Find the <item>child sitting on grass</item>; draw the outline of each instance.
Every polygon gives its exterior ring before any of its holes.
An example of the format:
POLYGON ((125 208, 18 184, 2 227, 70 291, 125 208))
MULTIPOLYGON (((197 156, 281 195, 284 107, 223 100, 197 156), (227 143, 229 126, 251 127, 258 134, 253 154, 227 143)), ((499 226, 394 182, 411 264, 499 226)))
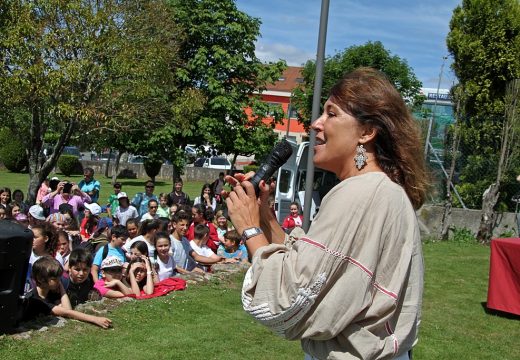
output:
POLYGON ((240 244, 241 238, 239 234, 236 230, 230 230, 224 234, 224 243, 220 245, 217 251, 217 255, 225 258, 224 263, 241 262, 241 261, 246 262, 248 261, 248 257, 247 250, 245 245, 240 244))
POLYGON ((131 288, 132 293, 137 296, 148 294, 147 295, 154 293, 154 288, 153 273, 151 265, 149 258, 145 256, 141 256, 136 258, 130 262, 128 266, 128 270, 126 279, 131 288))
POLYGON ((209 265, 216 263, 222 260, 222 258, 214 253, 206 244, 209 239, 209 234, 210 230, 206 225, 202 224, 197 224, 194 229, 194 240, 190 241, 190 245, 194 252, 201 256, 209 259, 203 263, 199 263, 206 272, 210 270, 209 265))
POLYGON ((125 253, 122 248, 125 242, 128 237, 128 233, 125 226, 120 225, 116 225, 111 229, 109 237, 110 241, 109 243, 99 248, 95 255, 91 272, 94 279, 98 279, 102 277, 99 274, 99 269, 101 264, 103 260, 109 256, 113 256, 118 257, 123 264, 126 260, 125 253))
POLYGON ((112 298, 118 298, 133 294, 133 290, 122 282, 123 274, 123 263, 118 256, 109 256, 102 261, 100 269, 101 269, 101 279, 99 279, 95 282, 94 287, 103 297, 112 298))
POLYGON ((60 280, 63 270, 59 262, 51 256, 44 256, 35 261, 32 268, 32 278, 36 285, 26 296, 22 312, 22 320, 27 321, 35 318, 39 315, 51 315, 69 318, 94 324, 106 329, 111 326, 112 321, 108 318, 95 316, 83 313, 73 310, 68 296, 60 280))
POLYGON ((166 232, 156 232, 156 247, 155 260, 156 270, 158 274, 159 282, 167 278, 172 277, 176 274, 176 265, 172 255, 170 255, 171 241, 169 234, 166 232))
POLYGON ((67 294, 69 297, 72 307, 75 308, 76 306, 89 300, 97 299, 100 295, 94 288, 94 281, 91 273, 91 269, 93 258, 90 252, 82 248, 76 248, 70 253, 69 260, 69 277, 70 281, 67 290, 67 294), (96 296, 93 295, 95 292, 96 296))

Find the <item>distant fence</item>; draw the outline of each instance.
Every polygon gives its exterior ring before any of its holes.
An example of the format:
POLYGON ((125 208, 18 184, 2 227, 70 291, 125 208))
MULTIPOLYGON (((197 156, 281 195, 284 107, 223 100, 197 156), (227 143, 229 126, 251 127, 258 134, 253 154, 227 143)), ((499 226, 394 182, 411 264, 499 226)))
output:
MULTIPOLYGON (((199 167, 186 167, 184 170, 184 174, 181 176, 184 181, 202 181, 213 182, 223 170, 211 169, 199 167)), ((140 178, 144 179, 148 178, 143 164, 121 162, 119 165, 118 173, 118 178, 140 178)), ((104 174, 106 165, 106 162, 102 161, 81 160, 83 167, 90 167, 94 170, 96 174, 104 174)), ((173 167, 172 165, 165 165, 163 164, 159 173, 156 178, 165 181, 172 181, 173 167)), ((114 164, 112 161, 109 166, 109 177, 114 173, 114 164)))

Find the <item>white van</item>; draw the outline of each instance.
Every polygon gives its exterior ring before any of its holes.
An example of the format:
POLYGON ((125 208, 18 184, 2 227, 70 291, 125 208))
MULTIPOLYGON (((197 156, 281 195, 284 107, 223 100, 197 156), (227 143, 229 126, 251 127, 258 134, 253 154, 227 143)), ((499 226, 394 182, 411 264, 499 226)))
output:
MULTIPOLYGON (((307 164, 309 142, 304 142, 298 145, 294 141, 288 140, 293 148, 293 154, 285 164, 278 170, 277 181, 275 196, 275 208, 278 222, 281 223, 289 214, 290 203, 296 200, 304 209, 305 188, 307 164)), ((319 209, 322 199, 339 181, 334 173, 321 169, 315 167, 314 172, 312 203, 310 215, 311 222, 319 209)))
POLYGON ((223 157, 211 157, 205 159, 203 165, 202 163, 202 167, 206 168, 224 170, 230 170, 231 168, 231 164, 227 158, 223 157))

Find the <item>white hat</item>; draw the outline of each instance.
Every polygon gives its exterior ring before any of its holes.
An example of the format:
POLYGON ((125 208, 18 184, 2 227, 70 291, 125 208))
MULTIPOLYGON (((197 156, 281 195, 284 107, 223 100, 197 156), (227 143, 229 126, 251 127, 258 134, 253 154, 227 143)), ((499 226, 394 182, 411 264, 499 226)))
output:
POLYGON ((120 258, 119 258, 116 256, 109 256, 103 260, 101 264, 100 269, 110 268, 115 267, 123 267, 123 263, 120 258))
POLYGON ((42 220, 42 221, 46 220, 46 218, 44 214, 44 209, 39 205, 34 205, 29 208, 29 214, 34 218, 38 220, 42 220))
POLYGON ((96 203, 85 203, 84 206, 94 215, 99 215, 102 211, 101 212, 101 207, 96 203))
POLYGON ((125 192, 121 192, 117 194, 117 198, 118 200, 122 198, 127 198, 128 200, 128 197, 126 193, 125 192))
POLYGON ((59 180, 59 178, 57 177, 52 177, 51 180, 59 180))

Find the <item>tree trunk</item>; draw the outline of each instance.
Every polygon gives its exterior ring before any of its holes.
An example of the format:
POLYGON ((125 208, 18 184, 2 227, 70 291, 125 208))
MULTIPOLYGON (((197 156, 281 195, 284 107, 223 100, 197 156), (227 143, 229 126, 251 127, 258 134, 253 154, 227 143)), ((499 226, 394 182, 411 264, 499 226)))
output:
POLYGON ((233 156, 231 168, 232 172, 234 171, 232 170, 236 170, 236 160, 238 156, 238 154, 236 153, 234 153, 233 156))
POLYGON ((109 168, 112 152, 112 148, 110 148, 108 156, 106 163, 105 170, 105 176, 106 178, 110 177, 109 174, 109 168))
MULTIPOLYGON (((446 184, 446 197, 444 205, 444 212, 442 217, 441 228, 441 232, 440 236, 441 240, 449 240, 449 232, 452 225, 452 220, 451 215, 452 213, 453 199, 451 191, 451 186, 455 169, 459 145, 460 143, 459 128, 459 124, 456 119, 453 131, 451 147, 451 158, 450 167, 446 184)), ((460 115, 460 101, 458 101, 456 111, 456 118, 458 119, 460 115)))
MULTIPOLYGON (((441 240, 445 241, 449 239, 449 231, 451 227, 452 221, 451 214, 452 216, 452 198, 450 189, 448 189, 448 191, 444 204, 444 210, 441 223, 441 232, 440 236, 441 240)), ((449 188, 449 184, 448 182, 448 186, 449 188)))
POLYGON ((482 210, 481 220, 479 228, 477 235, 477 240, 482 244, 489 244, 491 240, 493 230, 495 226, 496 218, 496 214, 494 208, 499 196, 499 183, 493 183, 484 193, 483 197, 482 210))
POLYGON ((36 105, 32 108, 30 135, 30 145, 28 149, 28 156, 29 184, 27 192, 27 202, 31 205, 35 203, 36 197, 38 190, 45 178, 49 175, 56 165, 58 159, 62 152, 65 145, 71 138, 76 122, 74 119, 64 120, 66 127, 63 133, 62 132, 53 148, 51 156, 42 162, 42 156, 43 138, 46 130, 42 128, 42 122, 43 112, 41 108, 36 105))
POLYGON ((119 172, 120 159, 121 159, 123 152, 121 151, 119 151, 115 161, 114 167, 114 171, 112 175, 112 177, 111 184, 114 185, 117 180, 117 176, 119 172))

